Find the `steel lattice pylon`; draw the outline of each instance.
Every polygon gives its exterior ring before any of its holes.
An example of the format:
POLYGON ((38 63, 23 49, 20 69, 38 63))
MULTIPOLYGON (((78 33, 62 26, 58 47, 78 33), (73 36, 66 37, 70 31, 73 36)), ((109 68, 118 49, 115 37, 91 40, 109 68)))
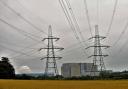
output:
POLYGON ((56 59, 60 59, 63 57, 59 57, 55 55, 55 50, 63 50, 64 48, 59 47, 55 47, 54 45, 54 41, 58 41, 60 39, 56 37, 53 37, 52 34, 52 28, 50 24, 48 31, 48 38, 44 38, 43 41, 46 40, 47 40, 48 44, 46 48, 42 48, 39 50, 46 49, 47 51, 47 56, 41 59, 41 60, 46 59, 46 63, 45 74, 46 76, 51 75, 49 76, 54 76, 59 75, 57 67, 56 59))
POLYGON ((94 45, 92 46, 87 47, 86 49, 91 48, 93 47, 94 49, 94 54, 90 56, 89 55, 89 59, 91 57, 93 57, 93 63, 90 74, 92 76, 97 76, 97 74, 102 72, 106 70, 103 58, 109 55, 104 55, 102 52, 103 49, 101 48, 107 48, 111 46, 102 45, 101 42, 101 40, 107 38, 103 36, 100 36, 99 34, 98 25, 96 25, 95 28, 95 36, 90 38, 89 39, 89 40, 94 39, 94 45))

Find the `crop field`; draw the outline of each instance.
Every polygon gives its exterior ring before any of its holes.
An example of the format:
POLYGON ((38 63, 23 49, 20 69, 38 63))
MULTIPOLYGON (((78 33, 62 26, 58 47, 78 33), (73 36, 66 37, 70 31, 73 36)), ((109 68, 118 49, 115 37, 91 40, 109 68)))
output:
POLYGON ((88 80, 84 81, 85 80, 80 81, 76 80, 77 81, 64 80, 66 81, 62 80, 52 80, 54 81, 50 80, 0 80, 0 89, 128 89, 128 81, 126 80, 100 80, 92 81, 88 80))

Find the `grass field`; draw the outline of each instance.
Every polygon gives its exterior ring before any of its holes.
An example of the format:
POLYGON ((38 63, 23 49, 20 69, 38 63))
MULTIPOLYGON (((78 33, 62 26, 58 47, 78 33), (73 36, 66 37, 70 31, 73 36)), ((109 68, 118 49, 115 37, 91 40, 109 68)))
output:
POLYGON ((0 80, 0 89, 128 89, 128 81, 126 80, 105 80, 89 81, 91 80, 87 81, 69 81, 71 80, 66 81, 52 80, 54 81, 46 80, 0 80))

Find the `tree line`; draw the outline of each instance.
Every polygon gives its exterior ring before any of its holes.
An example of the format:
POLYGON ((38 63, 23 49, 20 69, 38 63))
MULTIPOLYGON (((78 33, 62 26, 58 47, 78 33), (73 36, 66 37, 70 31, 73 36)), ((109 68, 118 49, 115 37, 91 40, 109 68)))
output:
POLYGON ((121 80, 128 79, 128 71, 124 71, 120 72, 115 72, 111 73, 105 72, 100 73, 100 75, 98 76, 86 76, 74 77, 76 76, 72 77, 64 78, 64 77, 60 75, 54 76, 45 76, 47 75, 38 76, 36 77, 25 74, 20 75, 16 75, 15 79, 20 79, 27 80, 25 79, 30 80, 121 80))

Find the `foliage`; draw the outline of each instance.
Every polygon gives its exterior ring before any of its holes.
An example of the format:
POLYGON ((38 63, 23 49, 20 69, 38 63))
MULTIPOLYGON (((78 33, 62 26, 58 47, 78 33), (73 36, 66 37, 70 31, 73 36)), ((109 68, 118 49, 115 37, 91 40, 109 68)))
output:
POLYGON ((9 59, 6 57, 2 57, 1 61, 0 62, 0 79, 5 79, 14 78, 15 76, 15 71, 14 67, 10 64, 9 59))
POLYGON ((101 76, 88 76, 74 77, 76 76, 72 77, 64 78, 64 77, 60 75, 54 76, 48 76, 44 75, 36 77, 32 76, 26 74, 16 75, 16 79, 31 80, 117 80, 124 79, 128 79, 128 72, 127 71, 123 72, 125 71, 121 72, 115 72, 113 73, 103 72, 99 75, 101 76))

